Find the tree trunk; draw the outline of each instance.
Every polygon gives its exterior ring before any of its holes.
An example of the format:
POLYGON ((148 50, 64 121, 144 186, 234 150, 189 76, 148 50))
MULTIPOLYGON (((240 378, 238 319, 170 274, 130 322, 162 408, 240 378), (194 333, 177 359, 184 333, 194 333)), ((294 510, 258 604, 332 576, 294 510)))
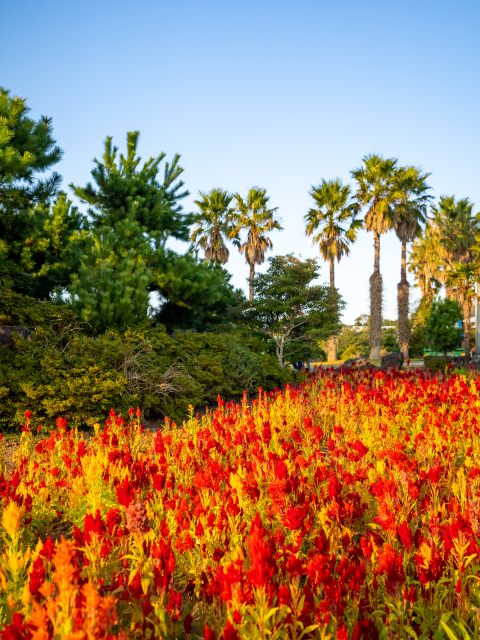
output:
POLYGON ((250 265, 249 287, 249 301, 252 301, 254 297, 254 282, 255 266, 252 262, 250 265))
POLYGON ((370 357, 371 360, 378 360, 381 358, 380 347, 382 331, 382 308, 383 286, 382 278, 380 272, 380 237, 378 233, 374 232, 374 245, 375 251, 374 272, 370 278, 370 331, 369 340, 371 348, 370 357))
POLYGON ((409 284, 406 275, 406 242, 402 242, 401 278, 401 280, 397 287, 398 295, 398 333, 400 348, 406 362, 409 358, 409 353, 408 349, 410 336, 410 331, 408 326, 409 306, 409 284))
POLYGON ((380 273, 380 235, 376 232, 374 232, 374 272, 379 273, 380 273))
POLYGON ((325 346, 327 350, 327 358, 328 362, 336 362, 338 359, 338 336, 332 336, 326 341, 325 346))
POLYGON ((470 323, 471 315, 471 302, 470 298, 466 298, 463 303, 462 308, 463 317, 464 323, 464 337, 462 342, 462 346, 465 350, 465 356, 470 359, 471 343, 470 339, 470 335, 471 321, 470 323))
MULTIPOLYGON (((338 336, 332 336, 326 341, 325 346, 327 350, 327 358, 328 362, 336 362, 338 359, 338 336)), ((334 258, 330 258, 330 287, 333 291, 335 287, 334 262, 334 258)))

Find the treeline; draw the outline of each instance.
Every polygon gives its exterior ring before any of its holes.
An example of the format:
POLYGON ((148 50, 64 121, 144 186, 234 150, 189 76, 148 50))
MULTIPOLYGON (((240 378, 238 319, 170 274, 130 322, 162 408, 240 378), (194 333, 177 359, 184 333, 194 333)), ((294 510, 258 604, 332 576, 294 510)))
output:
POLYGON ((319 275, 315 261, 300 261, 293 256, 271 259, 268 272, 254 282, 254 266, 265 261, 265 251, 273 245, 268 233, 281 227, 264 189, 252 188, 244 201, 237 193, 235 211, 229 207, 233 197, 218 189, 200 196, 197 215, 185 212, 182 203, 189 193, 184 184, 179 154, 168 161, 163 153, 142 162, 137 153, 139 132, 128 132, 126 154, 121 154, 108 136, 100 159, 95 158, 91 181, 82 187, 71 183, 69 188, 87 208, 82 214, 60 187, 61 178, 53 169, 63 155, 54 138, 51 118, 30 119, 26 101, 0 88, 0 325, 31 328, 30 336, 13 331, 8 344, 0 348, 0 424, 4 429, 20 423, 26 409, 48 426, 61 414, 75 424, 92 424, 103 419, 110 409, 124 412, 131 406, 139 406, 144 419, 168 415, 178 421, 190 408, 215 403, 218 394, 227 399, 256 392, 259 386, 268 391, 295 378, 285 365, 322 353, 317 343, 338 331, 341 298, 324 286, 311 284, 319 275), (230 284, 230 273, 222 267, 229 255, 221 234, 225 233, 241 249, 250 267, 251 299, 256 286, 255 306, 230 284), (192 242, 184 255, 166 247, 170 238, 192 242), (206 256, 197 256, 201 247, 206 256), (153 296, 160 304, 151 305, 153 296))

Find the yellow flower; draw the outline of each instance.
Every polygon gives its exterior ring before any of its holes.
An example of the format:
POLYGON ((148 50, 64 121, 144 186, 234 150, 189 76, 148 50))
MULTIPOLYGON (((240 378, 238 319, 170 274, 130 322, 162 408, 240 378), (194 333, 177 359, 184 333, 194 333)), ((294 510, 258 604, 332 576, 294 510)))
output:
POLYGON ((25 583, 21 599, 22 604, 26 606, 31 603, 31 595, 29 585, 28 583, 25 583))
POLYGON ((13 538, 18 532, 21 526, 21 520, 26 510, 22 507, 20 507, 13 501, 11 501, 8 506, 4 509, 2 517, 2 523, 4 528, 9 535, 13 538))
POLYGON ((383 474, 385 471, 385 464, 383 460, 378 460, 376 464, 377 471, 379 475, 383 475, 383 474))

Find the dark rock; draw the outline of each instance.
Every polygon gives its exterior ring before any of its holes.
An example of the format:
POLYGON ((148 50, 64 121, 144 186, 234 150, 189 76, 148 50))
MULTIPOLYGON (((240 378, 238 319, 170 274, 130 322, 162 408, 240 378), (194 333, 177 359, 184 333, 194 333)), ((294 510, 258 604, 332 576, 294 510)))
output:
POLYGON ((392 352, 387 354, 381 358, 381 365, 380 365, 382 369, 391 368, 396 368, 401 369, 404 363, 404 356, 402 352, 392 352))
POLYGON ((11 326, 5 325, 0 327, 0 346, 5 346, 9 349, 14 350, 16 347, 12 335, 15 332, 20 334, 22 338, 29 338, 31 334, 31 330, 25 327, 17 326, 11 326))
POLYGON ((359 356, 359 357, 346 360, 342 366, 345 368, 355 367, 359 370, 365 371, 368 370, 373 370, 378 368, 377 366, 371 363, 363 356, 359 356))
POLYGON ((342 366, 346 368, 354 366, 358 366, 357 367, 367 364, 367 360, 363 356, 359 356, 359 357, 349 359, 344 362, 342 366))

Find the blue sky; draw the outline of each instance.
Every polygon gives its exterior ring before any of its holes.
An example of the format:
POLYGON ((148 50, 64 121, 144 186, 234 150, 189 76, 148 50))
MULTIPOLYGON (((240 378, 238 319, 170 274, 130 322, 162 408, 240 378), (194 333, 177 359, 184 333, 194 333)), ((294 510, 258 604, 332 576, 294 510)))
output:
MULTIPOLYGON (((103 0, 3 3, 0 84, 27 98, 33 115, 52 115, 56 138, 66 153, 59 167, 66 190, 70 182, 83 185, 88 181, 93 157, 101 154, 103 139, 110 134, 123 151, 127 130, 141 130, 140 153, 145 159, 162 151, 181 154, 185 181, 192 194, 186 206, 191 210, 196 192, 218 186, 245 194, 252 184, 267 188, 273 206, 278 206, 285 230, 273 234, 274 253, 318 257, 318 251, 304 235, 303 217, 310 205, 309 188, 324 179, 340 177, 347 182, 365 154, 378 153, 399 158, 400 163, 417 165, 431 173, 432 194, 467 196, 480 207, 480 71, 480 3, 468 0, 399 2, 298 0, 294 2, 262 0, 223 1, 103 0)), ((368 310, 368 279, 373 269, 373 238, 364 231, 349 256, 337 267, 337 284, 347 303, 343 321, 350 322, 368 310)), ((382 238, 381 270, 384 277, 384 317, 396 318, 396 288, 400 267, 400 245, 392 232, 382 238)), ((233 246, 228 267, 235 285, 246 288, 247 266, 233 246)), ((322 278, 328 280, 328 265, 322 266, 322 278)))

